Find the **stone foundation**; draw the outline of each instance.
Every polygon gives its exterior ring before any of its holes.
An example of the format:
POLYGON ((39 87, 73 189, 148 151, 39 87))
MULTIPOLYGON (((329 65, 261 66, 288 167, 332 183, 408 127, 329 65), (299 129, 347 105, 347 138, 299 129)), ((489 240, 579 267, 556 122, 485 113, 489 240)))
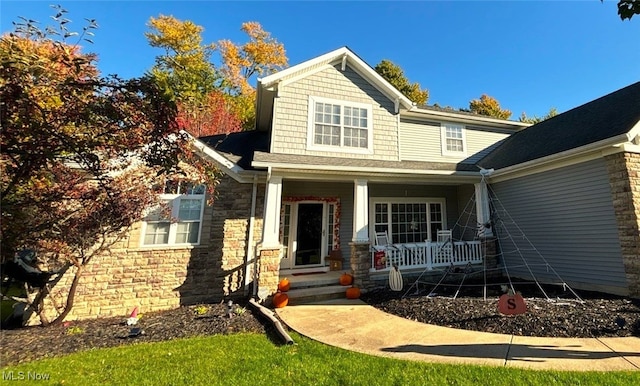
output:
POLYGON ((281 256, 281 247, 275 248, 259 248, 259 254, 258 261, 259 265, 258 294, 259 296, 270 296, 276 293, 278 289, 279 275, 279 268, 281 256))
POLYGON ((632 153, 617 153, 606 157, 613 203, 618 225, 618 231, 622 252, 622 256, 629 288, 629 295, 640 299, 640 154, 632 153))

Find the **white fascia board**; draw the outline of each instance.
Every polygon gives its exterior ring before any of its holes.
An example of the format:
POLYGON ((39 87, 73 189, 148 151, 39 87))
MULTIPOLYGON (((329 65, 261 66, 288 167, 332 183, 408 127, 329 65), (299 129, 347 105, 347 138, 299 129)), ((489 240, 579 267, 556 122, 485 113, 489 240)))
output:
POLYGON ((617 136, 583 146, 529 161, 497 170, 491 175, 491 182, 497 182, 555 169, 577 163, 584 162, 589 159, 601 157, 605 152, 607 148, 615 147, 622 151, 624 143, 628 143, 627 134, 622 134, 617 136))
POLYGON ((640 135, 640 119, 631 129, 627 134, 627 137, 630 142, 633 142, 635 138, 639 137, 640 135))
POLYGON ((348 182, 357 179, 365 179, 372 183, 378 183, 431 185, 435 184, 453 186, 464 184, 471 184, 481 182, 481 174, 469 172, 458 172, 465 175, 457 174, 453 175, 419 174, 412 173, 400 174, 395 171, 387 173, 365 173, 361 171, 342 172, 328 171, 315 171, 306 169, 298 170, 273 168, 274 171, 288 180, 323 181, 348 182))
MULTIPOLYGON (((370 66, 361 59, 354 53, 346 47, 342 47, 333 51, 293 66, 271 75, 258 79, 258 86, 267 88, 275 85, 282 81, 286 80, 297 73, 306 69, 314 69, 313 73, 317 72, 317 67, 322 64, 341 63, 347 64, 360 75, 369 81, 392 101, 398 100, 407 110, 411 108, 415 105, 411 101, 381 76, 370 66)), ((296 80, 309 74, 303 76, 299 75, 295 76, 296 80)))
POLYGON ((405 114, 408 116, 427 118, 452 120, 456 122, 471 123, 476 123, 490 124, 496 127, 505 128, 509 128, 517 130, 521 130, 532 125, 533 124, 522 122, 498 119, 496 118, 463 114, 459 114, 455 112, 448 112, 425 109, 415 107, 408 111, 412 114, 405 114))
POLYGON ((222 169, 224 173, 228 175, 238 182, 243 183, 249 183, 253 182, 253 175, 258 174, 251 171, 247 171, 238 165, 223 156, 196 138, 192 136, 193 142, 193 146, 205 157, 212 161, 222 169))
POLYGON ((328 63, 337 58, 340 58, 349 51, 346 47, 343 47, 303 62, 270 75, 258 79, 258 82, 264 87, 269 87, 296 73, 296 72, 301 71, 307 68, 313 67, 323 63, 328 63))
POLYGON ((345 166, 334 165, 330 166, 326 165, 297 164, 262 161, 255 161, 251 164, 256 167, 269 167, 278 169, 303 170, 326 172, 330 172, 381 173, 404 174, 429 175, 455 175, 480 176, 479 172, 456 171, 446 170, 429 170, 407 169, 368 167, 365 172, 360 168, 345 166))

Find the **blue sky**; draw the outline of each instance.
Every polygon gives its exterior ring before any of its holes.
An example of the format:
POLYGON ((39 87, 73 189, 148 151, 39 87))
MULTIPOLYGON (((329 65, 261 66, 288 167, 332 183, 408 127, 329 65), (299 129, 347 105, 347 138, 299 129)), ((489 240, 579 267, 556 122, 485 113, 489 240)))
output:
POLYGON ((468 101, 485 93, 497 98, 503 107, 511 109, 516 120, 523 111, 530 115, 544 115, 552 106, 562 112, 640 80, 640 16, 623 22, 617 16, 615 0, 519 1, 299 1, 295 2, 277 1, 57 1, 1 0, 0 7, 2 33, 13 29, 11 22, 22 16, 48 24, 53 11, 48 4, 60 4, 69 11, 68 18, 74 21, 71 29, 82 30, 84 18, 96 18, 99 25, 93 44, 85 48, 99 55, 99 67, 104 74, 115 73, 126 78, 140 76, 153 65, 154 57, 162 52, 149 46, 144 36, 149 17, 163 14, 194 22, 205 28, 204 42, 213 42, 226 38, 240 44, 247 40, 239 28, 244 21, 257 21, 285 46, 290 66, 346 45, 373 67, 383 59, 389 59, 403 68, 407 77, 430 91, 429 104, 437 103, 454 107, 468 107, 468 101))

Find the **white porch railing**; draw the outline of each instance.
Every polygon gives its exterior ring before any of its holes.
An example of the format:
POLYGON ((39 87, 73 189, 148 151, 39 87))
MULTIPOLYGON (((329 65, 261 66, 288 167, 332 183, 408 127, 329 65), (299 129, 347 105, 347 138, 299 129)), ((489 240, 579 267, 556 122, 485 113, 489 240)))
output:
POLYGON ((432 242, 396 244, 385 246, 375 246, 372 250, 372 266, 371 271, 384 271, 389 269, 395 264, 401 269, 406 269, 419 268, 431 270, 437 268, 446 267, 452 265, 480 264, 483 260, 483 253, 480 241, 459 241, 452 244, 432 242), (380 260, 383 255, 384 259, 380 260))

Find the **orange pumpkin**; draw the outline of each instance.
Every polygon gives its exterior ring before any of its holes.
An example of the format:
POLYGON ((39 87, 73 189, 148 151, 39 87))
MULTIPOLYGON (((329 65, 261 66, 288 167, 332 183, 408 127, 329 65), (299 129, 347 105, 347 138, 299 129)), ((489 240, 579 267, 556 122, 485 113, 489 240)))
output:
POLYGON ((289 291, 290 287, 290 283, 288 279, 286 278, 282 278, 278 284, 278 290, 284 292, 285 292, 289 291))
POLYGON ((525 301, 521 295, 516 293, 517 294, 506 294, 502 295, 499 299, 498 305, 498 309, 501 314, 508 315, 513 315, 522 314, 527 311, 527 307, 525 301))
POLYGON ((282 308, 288 305, 288 299, 289 301, 288 295, 282 292, 277 292, 274 296, 272 301, 275 308, 282 308))
POLYGON ((347 299, 357 299, 360 297, 361 293, 360 289, 357 287, 351 287, 346 290, 346 295, 347 299))
POLYGON ((342 286, 348 286, 352 284, 353 282, 353 276, 345 272, 340 276, 339 281, 342 286))

